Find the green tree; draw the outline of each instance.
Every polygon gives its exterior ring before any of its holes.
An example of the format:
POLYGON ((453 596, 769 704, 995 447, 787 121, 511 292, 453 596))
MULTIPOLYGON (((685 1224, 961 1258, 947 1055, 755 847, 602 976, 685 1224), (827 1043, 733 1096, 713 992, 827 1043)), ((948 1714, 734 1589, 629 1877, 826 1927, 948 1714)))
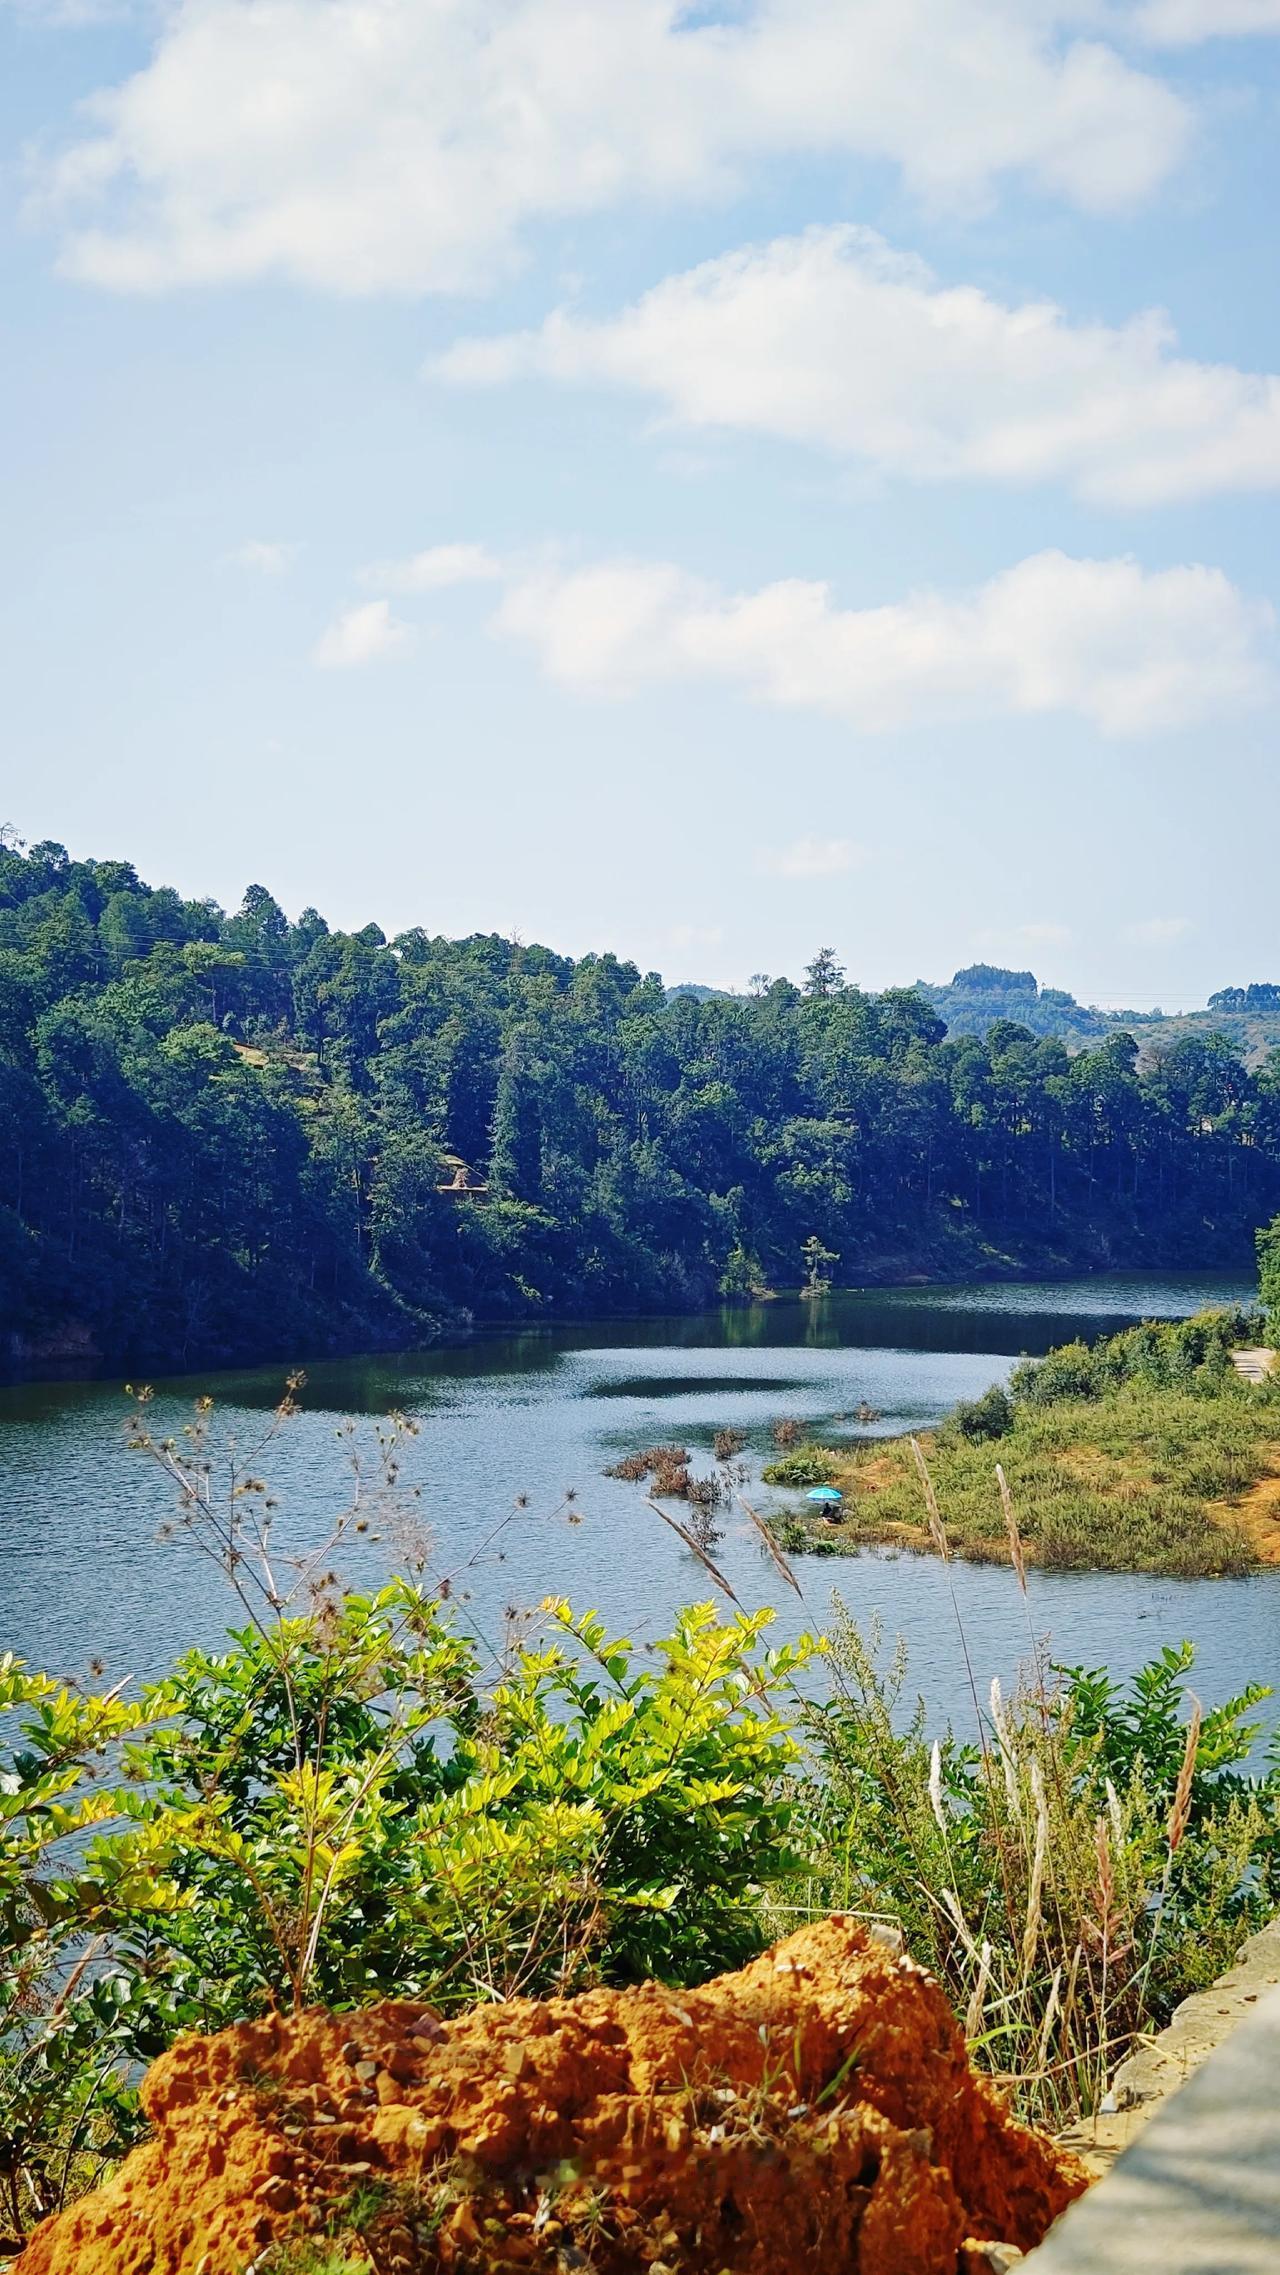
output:
POLYGON ((815 1296, 825 1293, 830 1289, 831 1281, 828 1268, 839 1261, 838 1255, 824 1246, 817 1235, 810 1235, 802 1245, 802 1256, 805 1274, 804 1293, 815 1296))

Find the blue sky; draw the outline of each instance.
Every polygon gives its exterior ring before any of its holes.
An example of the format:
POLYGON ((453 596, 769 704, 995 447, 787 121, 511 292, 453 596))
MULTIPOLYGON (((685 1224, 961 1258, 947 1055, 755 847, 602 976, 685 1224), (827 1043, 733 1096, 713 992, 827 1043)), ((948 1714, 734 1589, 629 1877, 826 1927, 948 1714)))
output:
POLYGON ((1 820, 233 904, 253 878, 341 923, 513 931, 575 953, 612 946, 676 980, 798 970, 822 940, 868 985, 942 975, 978 955, 1023 965, 1091 1000, 1174 1005, 1278 970, 1274 951, 1280 319, 1276 272, 1280 0, 759 0, 682 10, 663 0, 166 0, 143 6, 0 0, 0 122, 5 140, 1 820))

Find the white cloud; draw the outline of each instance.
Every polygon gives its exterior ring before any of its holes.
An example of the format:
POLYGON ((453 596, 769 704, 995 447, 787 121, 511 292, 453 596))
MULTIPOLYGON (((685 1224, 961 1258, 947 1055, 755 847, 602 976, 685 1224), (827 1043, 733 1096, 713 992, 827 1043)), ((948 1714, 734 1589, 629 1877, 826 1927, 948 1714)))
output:
POLYGON ((1191 920, 1184 916, 1151 917, 1124 927, 1123 937, 1132 943, 1166 947, 1185 936, 1191 929, 1191 920))
POLYGON ((922 591, 895 605, 841 610, 827 584, 788 579, 745 594, 726 594, 671 565, 619 561, 576 569, 552 567, 513 573, 493 623, 496 633, 531 650, 548 678, 575 689, 617 696, 657 683, 718 680, 772 705, 823 711, 865 732, 1004 715, 1078 714, 1105 734, 1121 736, 1184 727, 1275 698, 1275 616, 1269 604, 1246 599, 1219 570, 1191 565, 1148 574, 1133 559, 1081 560, 1045 551, 959 596, 922 591))
POLYGON ((1216 37, 1280 33, 1280 0, 1149 0, 1135 11, 1134 29, 1151 44, 1175 47, 1197 44, 1216 37))
POLYGON ((248 540, 228 557, 237 565, 266 576, 280 576, 292 566, 298 551, 297 544, 258 540, 248 540))
POLYGON ((447 380, 486 383, 529 372, 564 382, 605 382, 648 394, 684 426, 758 432, 863 459, 883 471, 928 480, 1063 481, 1090 500, 1131 505, 1280 483, 1280 378, 1181 359, 1167 318, 1151 311, 1124 325, 1074 324, 1051 302, 1005 305, 975 287, 944 287, 923 262, 897 254, 871 230, 837 225, 737 251, 664 281, 614 318, 596 321, 555 313, 535 332, 457 344, 431 367, 447 380))
POLYGON ((341 613, 325 631, 313 651, 313 661, 322 668, 330 669, 359 667, 404 652, 413 640, 412 628, 392 616, 390 600, 381 598, 352 607, 341 613))
POLYGON ((767 872, 789 880, 807 880, 827 878, 847 873, 864 859, 862 851, 850 840, 841 838, 825 839, 809 836, 782 848, 772 850, 762 857, 761 866, 767 872))
POLYGON ((983 198, 1006 176, 1098 212, 1124 208, 1157 188, 1188 147, 1192 113, 1174 89, 1082 26, 1077 0, 735 0, 696 20, 677 0, 317 0, 191 0, 162 14, 147 66, 87 103, 88 127, 44 176, 42 204, 65 224, 64 271, 109 287, 137 291, 274 276, 344 292, 473 290, 505 272, 529 224, 655 199, 722 199, 755 182, 773 158, 851 156, 898 167, 912 191, 946 205, 983 198))
POLYGON ((446 589, 460 584, 493 580, 502 575, 501 563, 479 544, 455 543, 434 547, 404 559, 371 564, 360 571, 361 581, 378 585, 397 593, 419 593, 446 589))

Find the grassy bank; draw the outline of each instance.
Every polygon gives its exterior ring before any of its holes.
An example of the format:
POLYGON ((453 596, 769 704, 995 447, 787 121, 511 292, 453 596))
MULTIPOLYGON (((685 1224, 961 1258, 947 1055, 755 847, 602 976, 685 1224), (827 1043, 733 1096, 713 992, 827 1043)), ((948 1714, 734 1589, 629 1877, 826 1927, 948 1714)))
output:
MULTIPOLYGON (((1231 1367, 1230 1351, 1244 1329, 1233 1314, 1211 1314, 1175 1326, 1139 1328, 1090 1348, 1076 1343, 1016 1369, 1008 1394, 997 1389, 961 1409, 922 1441, 953 1552, 974 1560, 1005 1559, 1009 1554, 995 1473, 998 1460, 1009 1483, 1029 1558, 1051 1568, 1149 1571, 1174 1576, 1227 1576, 1280 1560, 1280 1383, 1249 1385, 1231 1367)), ((765 1472, 768 1482, 798 1487, 796 1508, 774 1522, 783 1547, 849 1554, 872 1542, 892 1542, 926 1551, 932 1548, 920 1475, 908 1440, 830 1448, 803 1447, 765 1472), (845 1521, 836 1527, 805 1509, 801 1488, 820 1480, 845 1492, 845 1521)))

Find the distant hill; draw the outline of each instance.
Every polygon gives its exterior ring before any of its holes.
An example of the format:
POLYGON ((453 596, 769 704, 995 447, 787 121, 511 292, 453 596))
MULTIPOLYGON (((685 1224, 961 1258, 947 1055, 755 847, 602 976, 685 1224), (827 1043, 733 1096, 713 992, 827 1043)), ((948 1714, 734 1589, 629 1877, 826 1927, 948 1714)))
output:
POLYGON ((738 1000, 731 992, 696 983, 680 983, 666 988, 665 999, 669 1003, 682 999, 687 999, 702 1003, 716 1001, 729 1001, 738 1000))
POLYGON ((1071 1050, 1089 1047, 1109 1032, 1124 1029, 1134 1033, 1147 1060, 1162 1047, 1188 1036, 1225 1034, 1254 1066, 1280 1045, 1280 984, 1258 982, 1215 991, 1205 1008, 1171 1015, 1158 1010, 1105 1010, 1080 1004, 1068 991, 1039 985, 1034 973, 978 963, 957 971, 948 985, 917 981, 917 989, 946 1023, 949 1035, 984 1035, 997 1020, 1014 1020, 1035 1035, 1059 1037, 1071 1050))
POLYGON ((978 963, 957 971, 948 985, 916 982, 918 990, 945 1021, 950 1035, 984 1035, 998 1020, 1014 1020, 1034 1034, 1058 1037, 1073 1047, 1083 1047, 1105 1035, 1114 1023, 1107 1013, 1080 1005, 1067 991, 1040 986, 1034 974, 978 963))
POLYGON ((1249 1068, 1255 1071, 1273 1051, 1280 1050, 1280 1009, 1272 1013, 1207 1009, 1174 1015, 1110 1015, 1110 1024, 1127 1026, 1140 1043, 1144 1064, 1160 1051, 1186 1037, 1226 1036, 1242 1055, 1249 1068))

